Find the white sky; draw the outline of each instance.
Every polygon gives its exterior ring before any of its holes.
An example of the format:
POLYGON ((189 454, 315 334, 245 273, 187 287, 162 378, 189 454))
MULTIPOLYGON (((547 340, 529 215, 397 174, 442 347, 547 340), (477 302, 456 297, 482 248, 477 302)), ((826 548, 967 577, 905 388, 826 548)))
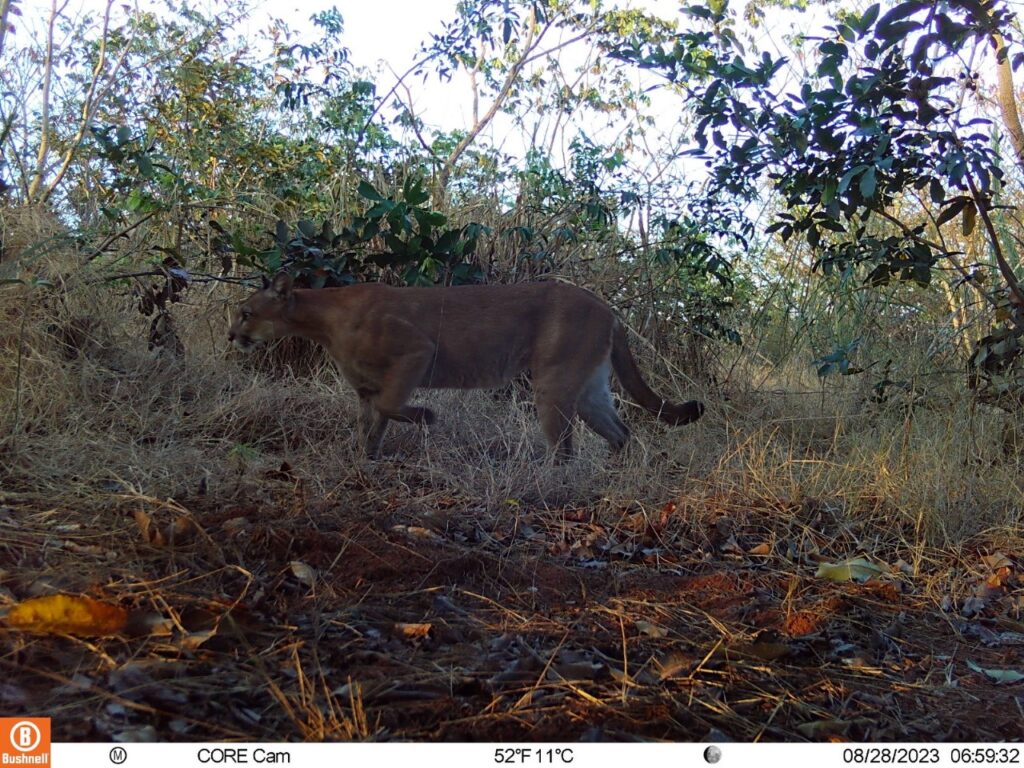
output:
MULTIPOLYGON (((351 51, 350 63, 370 69, 381 96, 395 83, 396 74, 405 72, 418 57, 421 44, 455 16, 456 0, 252 0, 250 19, 235 29, 254 43, 273 18, 282 18, 301 41, 314 41, 317 35, 309 19, 314 13, 336 6, 345 21, 341 43, 351 51)), ((472 123, 469 77, 459 72, 450 82, 442 82, 434 75, 410 78, 407 82, 415 113, 428 127, 441 130, 468 129, 472 123)), ((672 134, 679 132, 681 106, 677 96, 654 93, 657 126, 648 140, 673 144, 672 134)), ((500 112, 482 136, 493 146, 517 157, 523 153, 529 138, 512 129, 511 119, 500 112)), ((772 13, 774 28, 758 30, 758 46, 777 50, 784 34, 795 32, 793 23, 820 23, 822 14, 772 13)), ((43 30, 52 0, 20 0, 22 15, 17 36, 26 35, 29 29, 43 30)), ((680 0, 606 0, 606 4, 643 9, 668 20, 680 20, 680 0)), ((103 0, 67 0, 66 14, 73 16, 86 9, 101 11, 105 5, 103 0)), ((585 128, 594 141, 606 141, 610 135, 622 130, 621 124, 606 129, 595 122, 585 128)), ((225 8, 219 0, 184 0, 207 14, 225 8)), ((139 8, 162 10, 168 0, 137 0, 139 8)), ((637 79, 645 85, 661 81, 653 74, 636 72, 637 79)), ((136 0, 118 0, 115 12, 124 13, 136 0)), ((481 114, 490 102, 481 101, 481 114)), ((553 146, 564 151, 562 141, 553 146)), ((554 159, 557 166, 564 158, 554 159)))
MULTIPOLYGON (((312 28, 301 23, 318 11, 337 6, 344 20, 343 44, 350 49, 352 64, 368 67, 374 73, 379 95, 386 93, 395 82, 395 74, 402 74, 417 60, 421 44, 442 30, 442 23, 455 19, 457 0, 312 0, 308 2, 267 0, 257 3, 254 19, 285 18, 296 30, 312 28)), ((412 78, 407 81, 413 97, 415 113, 429 125, 447 130, 468 127, 472 123, 469 79, 464 73, 458 73, 449 83, 439 82, 436 76, 412 78)), ((620 0, 623 6, 644 8, 667 18, 676 18, 680 4, 677 0, 620 0)), ((502 132, 506 120, 499 114, 490 132, 502 132)), ((489 105, 483 102, 481 112, 489 105)))

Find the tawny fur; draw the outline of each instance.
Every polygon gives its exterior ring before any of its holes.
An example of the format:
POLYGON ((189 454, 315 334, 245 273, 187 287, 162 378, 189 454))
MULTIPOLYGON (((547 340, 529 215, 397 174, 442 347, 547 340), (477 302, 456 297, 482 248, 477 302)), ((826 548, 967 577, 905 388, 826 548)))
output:
POLYGON ((557 282, 441 288, 397 288, 374 283, 319 290, 293 289, 291 277, 283 273, 239 306, 228 336, 238 347, 249 350, 256 343, 289 336, 304 337, 324 346, 360 399, 359 437, 369 456, 377 456, 388 420, 430 424, 435 418, 432 410, 407 404, 416 388, 491 388, 503 386, 525 370, 530 372, 538 417, 545 435, 560 460, 572 457, 572 422, 576 415, 618 451, 630 434, 616 412, 608 383, 612 369, 634 401, 669 424, 680 425, 699 419, 705 407, 697 400, 675 405, 660 398, 646 384, 628 347, 625 330, 607 305, 591 292, 557 282))

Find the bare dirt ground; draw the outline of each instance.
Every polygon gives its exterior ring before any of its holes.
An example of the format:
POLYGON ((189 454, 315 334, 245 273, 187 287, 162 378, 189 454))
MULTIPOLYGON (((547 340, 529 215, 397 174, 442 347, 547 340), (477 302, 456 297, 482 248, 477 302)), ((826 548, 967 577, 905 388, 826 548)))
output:
POLYGON ((513 501, 491 513, 458 495, 405 486, 386 500, 353 484, 313 498, 299 472, 287 466, 265 474, 263 490, 227 502, 198 496, 168 503, 114 490, 103 500, 46 499, 14 491, 0 498, 0 575, 6 602, 56 591, 87 593, 132 609, 135 634, 99 639, 31 635, 0 629, 0 709, 53 716, 55 739, 266 740, 326 739, 551 741, 586 740, 1019 740, 1024 719, 1024 688, 1020 682, 1000 684, 983 670, 1021 670, 1024 593, 1012 552, 993 554, 993 541, 978 537, 956 553, 900 550, 902 521, 895 513, 886 539, 875 538, 870 556, 891 566, 864 583, 822 579, 803 552, 848 553, 867 531, 825 502, 777 500, 774 504, 717 491, 666 500, 662 509, 613 508, 603 501, 551 509, 513 501), (179 539, 169 544, 152 532, 179 522, 179 539))

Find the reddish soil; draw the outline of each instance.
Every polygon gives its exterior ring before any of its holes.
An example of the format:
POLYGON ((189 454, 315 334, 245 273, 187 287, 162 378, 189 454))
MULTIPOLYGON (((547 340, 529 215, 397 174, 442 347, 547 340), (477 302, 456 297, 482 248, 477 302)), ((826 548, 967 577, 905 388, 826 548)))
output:
POLYGON ((749 544, 790 533, 768 515, 741 522, 724 552, 712 524, 671 527, 675 506, 650 530, 594 536, 598 516, 576 510, 499 512, 486 518, 455 501, 404 507, 396 501, 375 512, 280 494, 271 500, 226 506, 199 499, 184 503, 200 530, 183 544, 157 546, 143 542, 127 507, 54 517, 40 504, 8 504, 0 550, 0 584, 12 600, 56 590, 84 593, 129 607, 151 628, 133 637, 81 639, 0 631, 0 708, 6 714, 49 714, 58 740, 99 740, 142 734, 165 740, 243 739, 583 740, 1020 740, 1024 686, 997 684, 967 666, 1020 669, 1024 633, 1004 601, 1021 601, 1020 581, 1005 579, 999 599, 970 620, 941 608, 910 579, 836 583, 815 577, 814 567, 780 557, 743 555, 749 544), (71 530, 50 524, 75 519, 71 530))

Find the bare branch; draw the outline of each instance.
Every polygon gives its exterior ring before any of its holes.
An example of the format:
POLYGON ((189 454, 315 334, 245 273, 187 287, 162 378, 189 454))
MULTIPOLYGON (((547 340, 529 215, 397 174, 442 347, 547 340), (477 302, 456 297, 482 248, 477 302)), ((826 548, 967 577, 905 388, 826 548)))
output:
POLYGON ((54 32, 56 21, 66 8, 69 0, 65 0, 58 9, 57 0, 52 0, 47 26, 46 48, 43 65, 43 81, 42 79, 40 142, 38 148, 34 176, 29 187, 29 197, 35 197, 41 185, 45 170, 47 156, 49 149, 50 121, 50 96, 53 74, 54 32))
POLYGON ((445 196, 449 178, 458 160, 480 133, 492 120, 506 100, 522 71, 530 59, 531 54, 540 43, 546 33, 551 27, 550 23, 538 32, 538 24, 535 17, 530 23, 521 56, 510 68, 499 91, 488 110, 471 128, 449 155, 439 175, 435 189, 435 206, 439 207, 445 196))
POLYGON ((97 95, 96 91, 105 65, 110 13, 114 0, 107 0, 99 57, 82 111, 82 117, 77 131, 65 154, 59 169, 42 196, 44 202, 49 199, 59 185, 69 169, 90 125, 97 111, 114 84, 126 57, 133 46, 138 27, 133 27, 132 32, 110 72, 103 87, 97 95))

